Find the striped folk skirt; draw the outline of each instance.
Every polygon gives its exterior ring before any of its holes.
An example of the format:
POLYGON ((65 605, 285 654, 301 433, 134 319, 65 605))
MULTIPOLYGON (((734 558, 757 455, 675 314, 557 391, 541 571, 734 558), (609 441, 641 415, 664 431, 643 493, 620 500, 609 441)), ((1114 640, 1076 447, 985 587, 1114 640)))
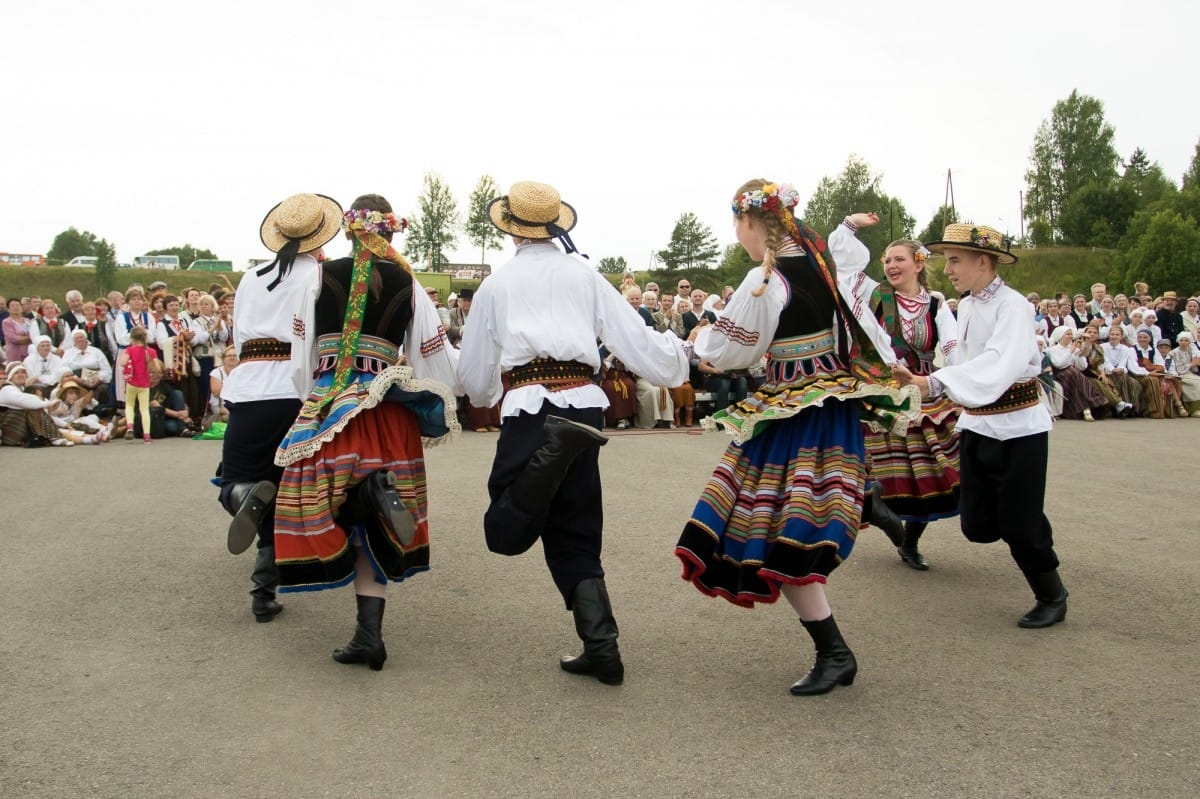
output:
POLYGON ((955 430, 960 408, 945 397, 922 402, 922 419, 908 427, 904 435, 868 431, 866 438, 871 478, 880 482, 883 496, 890 508, 906 521, 926 522, 958 515, 960 470, 959 439, 955 430))
POLYGON ((864 436, 858 399, 829 399, 820 405, 806 407, 793 416, 766 424, 747 442, 730 444, 708 483, 674 551, 683 564, 683 577, 707 595, 721 597, 743 608, 778 600, 781 585, 822 582, 851 552, 860 523, 866 481, 864 436))
POLYGON ((400 581, 429 567, 428 503, 422 444, 415 413, 401 404, 387 402, 355 414, 338 434, 315 453, 285 467, 276 500, 275 553, 280 575, 280 592, 321 590, 347 584, 354 579, 356 554, 351 541, 365 548, 375 569, 377 582, 400 581), (370 510, 360 506, 350 490, 381 468, 393 472, 399 496, 416 521, 416 535, 407 548, 389 534, 370 510))

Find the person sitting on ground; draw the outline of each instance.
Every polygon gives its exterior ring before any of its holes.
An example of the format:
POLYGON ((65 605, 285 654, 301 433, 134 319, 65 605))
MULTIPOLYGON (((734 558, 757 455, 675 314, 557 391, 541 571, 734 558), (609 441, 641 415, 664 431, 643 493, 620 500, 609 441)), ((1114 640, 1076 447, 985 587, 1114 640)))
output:
POLYGON ((52 399, 60 401, 49 413, 59 430, 59 436, 78 444, 97 445, 109 440, 113 429, 111 423, 102 422, 95 412, 97 404, 92 392, 86 390, 74 376, 67 376, 52 393, 52 399))
POLYGON ((1125 343, 1122 325, 1113 323, 1109 327, 1108 341, 1101 345, 1105 360, 1103 369, 1121 398, 1116 408, 1117 416, 1130 418, 1142 415, 1141 398, 1141 386, 1135 378, 1146 375, 1146 371, 1136 361, 1132 348, 1125 343))
POLYGON ((1137 333, 1133 347, 1134 354, 1138 365, 1145 369, 1148 374, 1136 378, 1142 387, 1141 404, 1145 415, 1155 419, 1163 419, 1178 415, 1178 411, 1183 409, 1181 404, 1175 409, 1172 392, 1163 376, 1165 369, 1165 363, 1155 348, 1148 330, 1142 330, 1137 333))
POLYGON ((26 391, 28 376, 26 367, 19 361, 6 364, 6 381, 0 388, 0 442, 5 446, 35 447, 49 445, 70 447, 73 443, 61 437, 49 412, 58 408, 59 400, 47 400, 38 395, 26 391))
POLYGON ((1172 349, 1169 341, 1161 338, 1156 345, 1156 351, 1163 365, 1161 377, 1173 409, 1173 416, 1180 417, 1188 417, 1193 415, 1183 404, 1182 385, 1179 374, 1174 365, 1171 353, 1172 349))
POLYGON ((1192 335, 1186 332, 1180 332, 1177 337, 1178 344, 1170 353, 1170 363, 1174 370, 1180 376, 1182 399, 1188 411, 1194 416, 1200 408, 1200 354, 1194 346, 1192 335))
POLYGON ((1084 373, 1088 366, 1088 362, 1081 352, 1081 343, 1075 340, 1075 330, 1066 326, 1060 326, 1051 334, 1050 345, 1046 351, 1054 371, 1055 380, 1063 395, 1062 418, 1081 419, 1090 422, 1095 421, 1094 412, 1103 415, 1103 410, 1109 406, 1105 396, 1084 373))
POLYGON ((221 364, 210 373, 210 416, 213 421, 228 422, 229 412, 221 396, 223 385, 231 372, 238 364, 238 354, 235 346, 230 345, 225 348, 222 356, 221 364))

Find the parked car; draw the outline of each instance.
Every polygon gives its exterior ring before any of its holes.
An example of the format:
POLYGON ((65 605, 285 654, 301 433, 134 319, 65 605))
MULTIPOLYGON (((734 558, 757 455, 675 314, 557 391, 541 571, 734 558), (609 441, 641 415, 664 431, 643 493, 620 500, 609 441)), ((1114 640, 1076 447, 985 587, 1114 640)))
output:
POLYGON ((76 256, 65 264, 66 267, 75 267, 94 268, 98 261, 98 257, 94 256, 76 256))

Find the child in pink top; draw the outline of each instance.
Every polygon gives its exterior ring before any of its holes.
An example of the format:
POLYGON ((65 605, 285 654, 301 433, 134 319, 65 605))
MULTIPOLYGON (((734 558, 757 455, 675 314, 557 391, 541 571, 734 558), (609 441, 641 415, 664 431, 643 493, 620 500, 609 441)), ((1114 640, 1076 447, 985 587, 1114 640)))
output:
POLYGON ((121 352, 118 362, 126 382, 125 407, 127 427, 126 440, 133 440, 135 405, 139 405, 145 443, 150 443, 150 404, 149 389, 150 385, 149 364, 154 358, 154 354, 147 345, 147 336, 144 328, 137 327, 130 331, 130 346, 121 352))

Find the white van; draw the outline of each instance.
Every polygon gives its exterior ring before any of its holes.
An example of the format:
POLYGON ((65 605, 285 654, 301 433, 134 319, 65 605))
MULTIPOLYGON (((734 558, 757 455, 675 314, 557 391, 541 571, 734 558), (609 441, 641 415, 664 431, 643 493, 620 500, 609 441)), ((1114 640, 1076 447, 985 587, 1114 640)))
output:
POLYGON ((64 265, 67 267, 79 267, 94 268, 98 261, 98 257, 94 256, 76 256, 64 265))

